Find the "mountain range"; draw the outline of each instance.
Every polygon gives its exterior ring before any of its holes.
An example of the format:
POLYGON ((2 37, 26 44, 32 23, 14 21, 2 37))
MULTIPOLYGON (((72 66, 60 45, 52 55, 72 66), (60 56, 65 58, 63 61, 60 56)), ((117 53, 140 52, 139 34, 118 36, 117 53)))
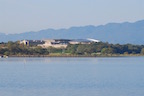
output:
POLYGON ((105 25, 95 26, 92 25, 80 27, 72 27, 68 29, 57 29, 59 30, 51 29, 41 30, 37 32, 28 32, 17 34, 9 34, 7 35, 3 33, 0 33, 0 42, 14 41, 26 39, 31 40, 35 40, 52 39, 83 39, 90 38, 97 39, 104 42, 115 43, 125 44, 129 43, 134 44, 144 44, 144 20, 141 20, 136 22, 130 23, 131 22, 115 23, 109 23, 105 25))

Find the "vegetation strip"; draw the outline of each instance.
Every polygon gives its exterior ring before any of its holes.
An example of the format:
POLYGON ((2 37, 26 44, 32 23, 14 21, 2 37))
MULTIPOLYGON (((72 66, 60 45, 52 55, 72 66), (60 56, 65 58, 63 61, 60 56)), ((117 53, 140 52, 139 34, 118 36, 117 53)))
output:
POLYGON ((52 48, 54 47, 43 48, 39 46, 33 45, 27 46, 23 44, 21 44, 17 41, 18 42, 13 42, 9 41, 8 43, 0 43, 0 56, 4 56, 3 55, 15 57, 15 56, 20 57, 97 57, 95 56, 103 57, 120 56, 139 56, 144 55, 144 45, 138 45, 126 44, 122 45, 118 44, 111 44, 103 42, 94 43, 88 44, 70 44, 66 47, 68 48, 52 48))

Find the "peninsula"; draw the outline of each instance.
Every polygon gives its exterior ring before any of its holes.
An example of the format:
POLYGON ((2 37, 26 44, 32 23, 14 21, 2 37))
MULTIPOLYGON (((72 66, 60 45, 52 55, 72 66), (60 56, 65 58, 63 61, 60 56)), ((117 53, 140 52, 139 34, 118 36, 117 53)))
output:
POLYGON ((21 57, 60 57, 88 57, 105 56, 137 56, 144 55, 144 45, 140 45, 124 44, 111 44, 107 42, 101 42, 100 40, 90 39, 49 39, 45 40, 22 40, 14 42, 10 41, 6 43, 2 42, 0 44, 0 56, 21 57))

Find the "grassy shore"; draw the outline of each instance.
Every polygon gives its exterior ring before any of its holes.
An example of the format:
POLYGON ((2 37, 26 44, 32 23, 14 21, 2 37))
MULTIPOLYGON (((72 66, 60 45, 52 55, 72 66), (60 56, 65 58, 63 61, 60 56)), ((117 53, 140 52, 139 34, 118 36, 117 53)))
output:
POLYGON ((83 55, 69 54, 59 54, 51 53, 53 54, 45 55, 9 55, 9 57, 123 57, 136 56, 144 56, 144 55, 140 54, 104 54, 90 55, 83 55))

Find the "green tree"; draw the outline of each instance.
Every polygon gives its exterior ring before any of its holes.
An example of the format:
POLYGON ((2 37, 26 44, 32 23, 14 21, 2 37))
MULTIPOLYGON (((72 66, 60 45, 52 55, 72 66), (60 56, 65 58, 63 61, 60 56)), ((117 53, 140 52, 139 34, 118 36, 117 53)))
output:
POLYGON ((101 51, 102 54, 114 54, 115 53, 115 49, 111 48, 103 48, 101 51))

